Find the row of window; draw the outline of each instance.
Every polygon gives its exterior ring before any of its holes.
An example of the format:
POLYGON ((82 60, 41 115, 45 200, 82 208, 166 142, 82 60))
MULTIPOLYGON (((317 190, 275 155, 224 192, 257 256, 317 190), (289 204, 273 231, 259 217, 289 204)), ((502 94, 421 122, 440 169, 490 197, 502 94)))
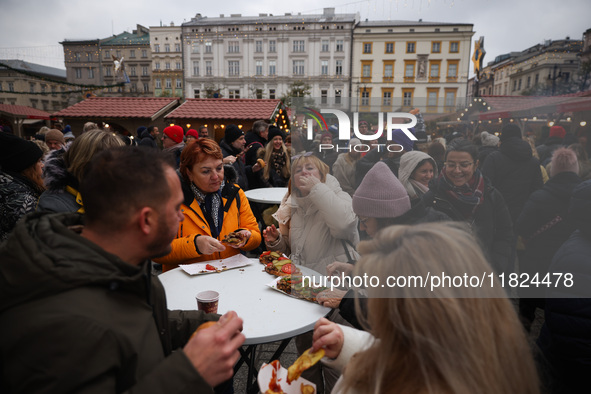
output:
MULTIPOLYGON (((10 92, 15 92, 15 89, 14 82, 7 82, 7 91, 10 92)), ((48 85, 46 84, 40 84, 40 90, 39 92, 43 93, 47 93, 48 91, 48 85)), ((36 93, 36 83, 29 83, 29 89, 30 93, 36 93)), ((51 92, 51 94, 55 96, 58 92, 58 88, 56 86, 52 85, 49 88, 51 92)), ((4 90, 4 87, 2 82, 0 82, 0 90, 4 90)), ((66 89, 62 86, 60 89, 61 93, 64 93, 66 89)))
MULTIPOLYGON (((292 65, 292 75, 305 75, 305 60, 293 60, 292 65)), ((240 61, 234 60, 232 61, 228 61, 228 76, 240 76, 240 61)), ((268 73, 265 75, 272 76, 277 75, 277 60, 270 60, 268 63, 268 73)), ((255 60, 255 76, 264 76, 264 65, 262 60, 255 60)), ((339 76, 343 74, 343 60, 336 60, 335 63, 334 75, 339 76)), ((213 72, 212 61, 206 59, 205 64, 204 76, 212 76, 213 72)), ((328 76, 329 74, 329 60, 321 60, 321 75, 328 76)), ((193 61, 193 76, 201 76, 201 61, 193 61)))
MULTIPOLYGON (((442 43, 441 41, 431 41, 431 53, 441 53, 442 43)), ((459 53, 460 41, 450 41, 449 44, 449 53, 459 53)), ((374 42, 363 42, 363 54, 372 54, 373 52, 374 42)), ((384 54, 393 54, 395 47, 395 42, 386 42, 384 46, 384 54)), ((407 41, 405 47, 406 45, 406 53, 416 53, 416 41, 407 41)))
MULTIPOLYGON (((95 68, 90 67, 86 68, 74 67, 75 79, 83 79, 83 70, 87 70, 87 78, 91 79, 95 79, 95 68)), ((126 69, 129 71, 129 76, 137 76, 137 66, 131 66, 126 69)), ((112 76, 112 70, 113 70, 111 66, 105 66, 104 69, 104 75, 108 77, 112 76)), ((141 76, 149 76, 149 66, 141 66, 141 76)), ((177 70, 181 70, 181 63, 177 63, 176 66, 177 70)), ((156 69, 160 69, 160 64, 156 62, 156 69)), ((168 62, 166 69, 170 69, 170 65, 168 62)))
MULTIPOLYGON (((201 31, 206 32, 211 32, 212 30, 211 28, 204 28, 201 30, 198 28, 194 28, 190 30, 194 33, 201 31)), ((305 26, 298 25, 296 26, 292 26, 292 30, 306 30, 305 26)), ((240 27, 227 27, 227 31, 233 32, 240 31, 240 27)), ((338 30, 344 30, 345 26, 343 25, 335 25, 334 28, 338 30)), ((268 26, 268 31, 277 31, 277 26, 268 26)), ((331 29, 330 25, 323 25, 321 30, 327 30, 331 29)), ((265 29, 259 26, 255 27, 255 31, 262 31, 265 29)), ((216 32, 219 30, 214 30, 216 32)))
MULTIPOLYGON (((439 88, 434 89, 428 89, 427 94, 427 107, 437 107, 439 103, 439 88)), ((450 90, 446 89, 444 93, 444 105, 447 107, 455 107, 457 90, 450 90)), ((408 89, 402 89, 402 101, 404 107, 413 106, 414 90, 410 88, 408 89)), ((384 106, 391 106, 394 88, 382 88, 381 105, 384 106)), ((361 106, 370 106, 371 88, 365 88, 360 92, 361 106)))
MULTIPOLYGON (((172 88, 172 80, 171 78, 167 78, 164 80, 165 84, 165 88, 169 89, 172 88)), ((162 81, 160 78, 156 78, 158 79, 155 79, 155 88, 157 89, 161 89, 162 87, 162 81)), ((182 79, 177 78, 176 81, 176 88, 182 88, 182 79)))
MULTIPOLYGON (((292 40, 292 52, 297 53, 302 53, 306 52, 306 40, 292 40)), ((228 41, 227 52, 230 53, 240 53, 240 41, 228 41)), ((276 40, 268 40, 267 51, 269 53, 276 53, 277 49, 277 45, 276 40)), ((264 53, 264 42, 258 39, 255 43, 255 53, 264 53)), ((321 40, 321 52, 330 52, 330 40, 321 40)), ((344 40, 336 40, 335 47, 335 52, 344 52, 344 40)), ((193 42, 191 45, 191 49, 192 53, 200 53, 201 49, 201 44, 197 42, 193 42)), ((212 44, 209 40, 203 44, 205 49, 205 53, 212 53, 212 44)))
MULTIPOLYGON (((176 43, 175 45, 174 43, 174 52, 181 52, 181 45, 180 43, 176 43)), ((171 52, 171 45, 169 44, 164 44, 164 52, 171 52)), ((160 48, 160 44, 154 44, 154 52, 158 53, 161 52, 160 48)))
MULTIPOLYGON (((154 62, 154 67, 156 70, 160 70, 161 68, 161 63, 159 62, 154 62)), ((163 69, 167 70, 171 70, 171 63, 169 62, 165 62, 164 64, 165 68, 163 69)), ((175 65, 175 69, 178 70, 182 70, 182 66, 181 62, 176 62, 175 65)))
MULTIPOLYGON (((429 61, 429 69, 428 76, 431 82, 435 82, 439 80, 441 72, 441 60, 429 61)), ((459 60, 447 60, 447 79, 457 79, 458 73, 459 60)), ((362 82, 370 82, 372 78, 372 61, 362 61, 362 82)), ((416 60, 405 61, 404 70, 404 79, 415 78, 416 68, 416 60)), ((394 73, 394 61, 383 61, 383 78, 387 81, 393 79, 394 73)), ((418 76, 423 77, 428 75, 425 74, 426 70, 419 68, 424 67, 424 63, 419 63, 418 76)))
MULTIPOLYGON (((103 53, 103 58, 107 60, 112 58, 111 57, 111 51, 109 50, 104 50, 103 53)), ((129 58, 133 59, 136 58, 136 50, 134 49, 130 49, 129 52, 129 58)), ((148 57, 148 53, 147 49, 142 49, 141 52, 141 58, 146 58, 148 57)), ((117 49, 113 55, 117 58, 121 58, 122 54, 121 50, 117 49)), ((88 60, 92 60, 90 57, 88 60)), ((79 61, 78 58, 77 61, 79 61)))

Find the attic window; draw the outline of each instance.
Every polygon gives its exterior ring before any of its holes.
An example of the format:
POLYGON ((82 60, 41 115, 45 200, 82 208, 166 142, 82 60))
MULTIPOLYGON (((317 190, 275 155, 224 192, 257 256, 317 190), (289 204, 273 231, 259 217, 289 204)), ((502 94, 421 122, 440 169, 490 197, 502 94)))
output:
POLYGON ((391 33, 393 32, 393 29, 388 29, 388 32, 391 33))
POLYGON ((460 30, 457 28, 453 28, 454 33, 455 32, 458 32, 460 30))
POLYGON ((435 32, 440 32, 440 28, 435 28, 435 32))
POLYGON ((371 29, 366 29, 365 31, 366 33, 370 33, 371 31, 371 29))
POLYGON ((411 32, 414 32, 415 30, 416 29, 412 28, 408 30, 411 32))

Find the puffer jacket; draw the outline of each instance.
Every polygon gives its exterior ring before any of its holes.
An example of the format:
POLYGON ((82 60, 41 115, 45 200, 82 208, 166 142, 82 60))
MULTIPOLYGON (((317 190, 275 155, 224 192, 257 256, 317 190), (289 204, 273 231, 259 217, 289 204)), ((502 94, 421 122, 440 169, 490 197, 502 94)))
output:
POLYGON ((281 235, 276 242, 266 244, 268 249, 285 253, 290 255, 293 262, 312 269, 321 274, 326 274, 326 266, 335 261, 347 262, 351 258, 355 260, 359 257, 354 247, 359 242, 359 235, 357 229, 357 218, 353 211, 351 197, 341 189, 337 179, 327 173, 326 182, 316 184, 310 191, 309 195, 305 197, 299 197, 294 194, 291 195, 291 219, 288 235, 281 235), (346 257, 348 252, 350 257, 346 257))
POLYGON ((137 267, 127 263, 79 235, 76 230, 82 226, 82 215, 74 213, 53 214, 36 212, 29 215, 18 224, 10 238, 0 246, 2 261, 0 265, 0 393, 180 393, 213 392, 182 351, 171 352, 184 345, 194 330, 205 320, 216 320, 218 315, 205 315, 199 311, 167 311, 164 289, 157 277, 151 276, 149 261, 137 267))
POLYGON ((253 214, 248 201, 243 191, 237 185, 227 184, 223 187, 221 193, 224 212, 221 230, 216 239, 223 240, 225 235, 239 229, 248 229, 252 235, 244 247, 238 249, 227 246, 224 251, 208 255, 203 255, 198 253, 195 246, 195 238, 199 235, 212 236, 211 228, 189 184, 179 175, 184 196, 184 203, 180 206, 185 218, 180 224, 176 239, 172 241, 172 250, 168 255, 153 260, 163 265, 163 272, 175 268, 180 264, 188 264, 216 259, 222 259, 239 254, 241 250, 247 251, 255 249, 260 245, 262 238, 256 219, 253 214), (231 203, 227 206, 229 199, 231 203))
POLYGON ((591 181, 584 181, 573 190, 569 211, 569 216, 577 229, 555 254, 550 269, 553 279, 553 285, 548 287, 545 312, 545 322, 538 340, 539 346, 556 373, 557 388, 556 392, 575 393, 587 393, 589 389, 588 373, 591 368, 591 300, 590 296, 591 282, 591 267, 590 263, 591 249, 591 181), (555 284, 559 273, 565 277, 567 273, 572 275, 572 283, 566 283, 562 280, 555 284))
POLYGON ((35 210, 42 190, 27 178, 19 174, 5 171, 0 171, 0 242, 6 239, 15 226, 18 220, 26 214, 35 210))
MULTIPOLYGON (((512 222, 506 205, 501 194, 491 184, 485 177, 483 202, 478 208, 472 218, 470 224, 473 233, 479 241, 491 265, 497 273, 506 272, 513 272, 513 256, 515 245, 512 222)), ((457 205, 461 203, 450 198, 443 189, 442 185, 443 180, 438 179, 430 183, 430 189, 422 198, 424 205, 446 214, 454 221, 466 221, 457 205)))
POLYGON ((531 148, 529 144, 521 139, 515 137, 508 139, 502 143, 498 151, 490 153, 483 164, 481 172, 485 176, 490 180, 492 184, 502 195, 509 210, 513 223, 515 223, 525 203, 533 192, 539 189, 543 186, 543 182, 538 161, 533 156, 531 148))

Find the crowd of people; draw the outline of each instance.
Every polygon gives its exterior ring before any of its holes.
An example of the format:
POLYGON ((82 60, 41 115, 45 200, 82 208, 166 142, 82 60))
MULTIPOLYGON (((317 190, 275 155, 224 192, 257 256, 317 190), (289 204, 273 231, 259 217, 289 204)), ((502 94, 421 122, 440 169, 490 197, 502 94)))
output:
MULTIPOLYGON (((90 121, 80 130, 43 128, 32 142, 0 130, 0 367, 0 391, 5 392, 178 392, 231 392, 231 379, 244 337, 241 333, 242 320, 232 311, 222 316, 194 311, 168 311, 154 265, 167 271, 180 265, 270 250, 285 254, 294 262, 324 275, 373 275, 382 277, 442 272, 454 276, 526 274, 533 278, 556 272, 570 273, 586 283, 591 273, 587 263, 591 254, 591 169, 587 139, 573 136, 560 126, 551 126, 546 139, 537 143, 513 122, 505 125, 500 133, 453 131, 422 145, 395 129, 391 140, 363 138, 365 150, 358 138, 340 140, 337 126, 319 131, 311 141, 295 128, 290 134, 260 119, 246 133, 236 125, 226 124, 223 138, 217 142, 205 127, 186 130, 179 125, 139 127, 133 140, 100 129, 90 121), (285 186, 288 192, 276 207, 247 201, 245 190, 285 186), (195 333, 196 328, 207 319, 219 323, 195 333), (398 146, 395 151, 378 148, 390 144, 398 146), (231 234, 238 242, 221 242, 231 234)), ((316 384, 318 393, 369 393, 404 392, 563 393, 586 392, 585 372, 591 364, 591 306, 581 285, 536 292, 520 288, 516 295, 495 279, 481 289, 439 289, 428 297, 422 289, 405 288, 389 294, 382 289, 344 287, 320 292, 316 301, 335 310, 308 333, 296 337, 297 351, 325 348, 326 358, 303 375, 316 384), (538 339, 532 326, 536 319, 544 325, 538 339)), ((375 135, 375 126, 361 120, 357 130, 364 136, 375 135)))

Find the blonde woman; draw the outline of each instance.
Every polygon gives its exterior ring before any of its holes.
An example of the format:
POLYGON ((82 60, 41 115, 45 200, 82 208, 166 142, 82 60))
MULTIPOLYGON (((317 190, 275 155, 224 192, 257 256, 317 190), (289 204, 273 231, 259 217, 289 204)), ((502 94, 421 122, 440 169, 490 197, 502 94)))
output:
POLYGON ((46 160, 43 172, 44 180, 47 190, 41 195, 37 209, 39 211, 64 212, 84 212, 83 203, 78 191, 78 186, 91 159, 98 153, 105 150, 124 146, 124 142, 114 134, 99 129, 95 129, 84 133, 73 141, 67 150, 61 150, 50 153, 46 160))
POLYGON ((291 170, 290 155, 284 143, 285 135, 279 128, 271 126, 268 133, 268 142, 265 149, 264 160, 266 164, 265 168, 263 170, 263 179, 274 187, 286 187, 291 174, 291 170))
MULTIPOLYGON (((414 286, 392 288, 368 287, 368 312, 365 326, 371 334, 335 324, 323 318, 315 325, 313 349, 326 348, 325 364, 338 368, 347 367, 334 389, 333 393, 529 393, 539 393, 538 377, 528 343, 517 316, 499 283, 487 278, 482 287, 438 287, 433 292, 414 286)), ((355 275, 377 276, 385 283, 388 276, 402 277, 436 275, 479 277, 492 271, 476 241, 464 228, 462 224, 446 222, 404 226, 394 226, 384 229, 371 241, 362 242, 359 246, 362 257, 356 267, 355 275)))

